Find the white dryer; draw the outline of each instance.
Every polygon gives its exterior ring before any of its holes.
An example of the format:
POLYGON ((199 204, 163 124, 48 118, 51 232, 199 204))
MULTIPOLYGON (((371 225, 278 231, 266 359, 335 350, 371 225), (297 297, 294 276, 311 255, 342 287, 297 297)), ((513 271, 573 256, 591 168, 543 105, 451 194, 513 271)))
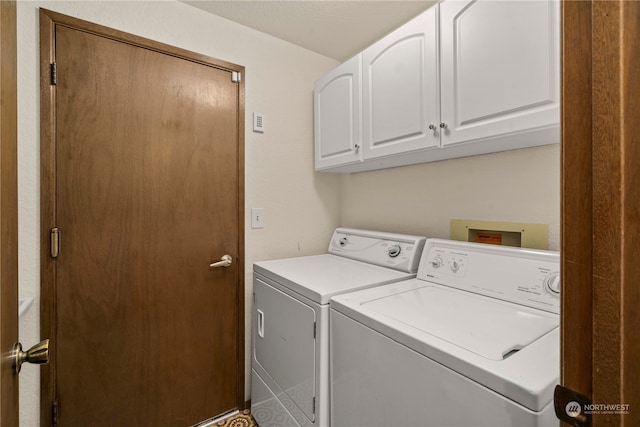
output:
POLYGON ((425 247, 416 279, 334 297, 331 301, 331 427, 375 427, 402 426, 409 427, 478 426, 497 427, 558 426, 552 403, 554 386, 559 382, 560 363, 559 352, 559 256, 557 252, 531 250, 435 239, 428 239, 425 247))
POLYGON ((254 264, 254 290, 251 406, 252 414, 261 427, 316 426, 329 426, 329 301, 331 297, 342 293, 415 278, 422 250, 426 241, 426 237, 338 228, 331 238, 327 254, 260 262, 254 264))

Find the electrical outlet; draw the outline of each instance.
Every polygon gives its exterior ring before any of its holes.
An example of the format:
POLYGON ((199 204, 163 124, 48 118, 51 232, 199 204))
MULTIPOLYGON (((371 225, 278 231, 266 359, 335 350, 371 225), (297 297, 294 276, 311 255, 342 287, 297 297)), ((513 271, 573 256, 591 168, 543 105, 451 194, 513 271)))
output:
POLYGON ((251 210, 251 214, 252 218, 251 221, 251 225, 253 229, 260 229, 265 227, 265 225, 264 208, 252 208, 251 210))

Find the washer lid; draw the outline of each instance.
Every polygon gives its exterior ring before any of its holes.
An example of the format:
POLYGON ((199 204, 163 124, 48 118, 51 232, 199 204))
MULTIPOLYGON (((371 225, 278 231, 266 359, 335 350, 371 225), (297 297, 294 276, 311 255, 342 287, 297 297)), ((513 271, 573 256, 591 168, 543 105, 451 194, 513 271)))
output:
POLYGON ((318 255, 259 262, 254 263, 254 272, 262 275, 295 292, 320 304, 328 304, 331 297, 343 293, 412 278, 417 275, 374 265, 329 254, 318 255))
POLYGON ((558 327, 559 319, 557 315, 484 297, 469 293, 459 292, 444 287, 433 285, 397 293, 361 303, 364 308, 378 313, 491 360, 502 360, 525 347, 545 334, 558 327))
POLYGON ((331 310, 339 312, 420 354, 534 411, 541 411, 552 401, 554 388, 559 380, 560 365, 559 344, 559 316, 556 314, 420 280, 413 279, 336 296, 331 299, 331 310))

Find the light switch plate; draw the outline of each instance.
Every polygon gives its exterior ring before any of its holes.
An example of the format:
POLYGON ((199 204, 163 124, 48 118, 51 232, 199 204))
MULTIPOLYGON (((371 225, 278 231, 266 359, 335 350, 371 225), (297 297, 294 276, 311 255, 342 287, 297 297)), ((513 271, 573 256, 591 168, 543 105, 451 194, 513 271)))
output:
POLYGON ((265 225, 264 208, 252 208, 251 211, 251 223, 252 229, 260 229, 265 227, 265 225))

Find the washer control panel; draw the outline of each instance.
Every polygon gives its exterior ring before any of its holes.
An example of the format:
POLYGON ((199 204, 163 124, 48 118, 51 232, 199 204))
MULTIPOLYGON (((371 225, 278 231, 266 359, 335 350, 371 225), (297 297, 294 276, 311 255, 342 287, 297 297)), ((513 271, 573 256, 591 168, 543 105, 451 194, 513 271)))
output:
POLYGON ((492 297, 557 313, 559 312, 559 299, 561 288, 559 269, 559 254, 555 252, 435 239, 429 239, 426 243, 418 274, 419 279, 492 297))
POLYGON ((427 237, 390 233, 354 229, 340 228, 334 232, 328 249, 329 253, 361 261, 410 273, 416 273, 424 245, 427 237))
POLYGON ((433 269, 444 275, 464 276, 466 272, 467 260, 468 254, 464 252, 457 252, 440 249, 434 249, 431 259, 427 261, 433 269))

